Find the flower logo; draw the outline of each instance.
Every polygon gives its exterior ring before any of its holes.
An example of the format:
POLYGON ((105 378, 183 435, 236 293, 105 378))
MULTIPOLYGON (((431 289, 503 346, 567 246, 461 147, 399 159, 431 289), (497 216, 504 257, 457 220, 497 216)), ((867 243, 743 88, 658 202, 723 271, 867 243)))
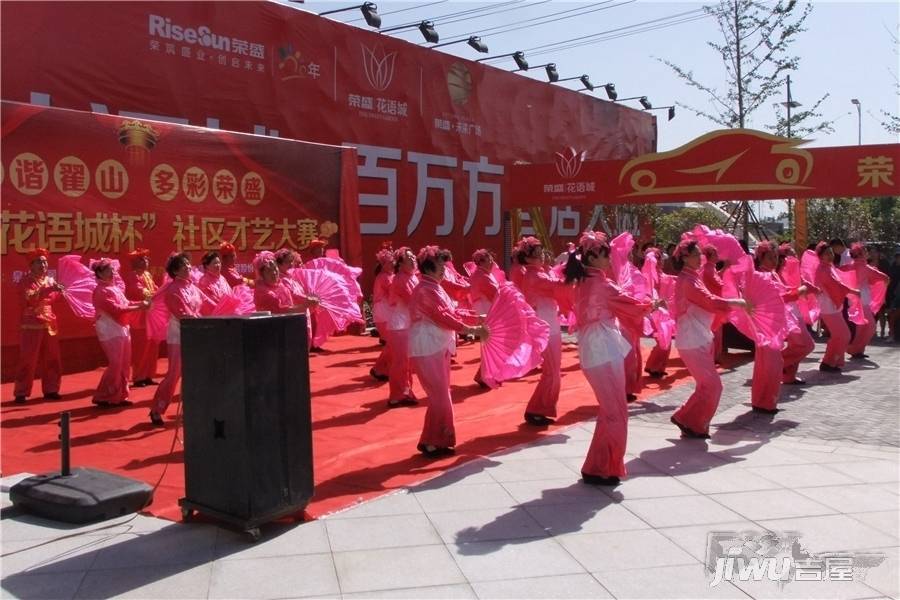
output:
POLYGON ((384 91, 390 84, 393 77, 396 56, 396 52, 387 53, 382 46, 376 46, 374 50, 362 45, 363 63, 366 77, 370 85, 377 91, 384 91))
POLYGON ((578 152, 572 147, 567 147, 561 152, 556 152, 555 166, 560 176, 564 178, 571 179, 577 176, 581 169, 583 162, 586 157, 586 151, 578 152))

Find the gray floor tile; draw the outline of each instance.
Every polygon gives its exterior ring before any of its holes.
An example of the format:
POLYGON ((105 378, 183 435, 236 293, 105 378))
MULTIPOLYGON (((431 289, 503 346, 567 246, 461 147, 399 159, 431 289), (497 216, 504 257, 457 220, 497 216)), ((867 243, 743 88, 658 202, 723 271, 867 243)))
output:
POLYGON ((794 489, 798 488, 840 485, 858 483, 856 480, 834 469, 818 464, 809 464, 807 465, 789 465, 746 468, 747 471, 777 483, 782 486, 794 489))
POLYGON ((423 509, 427 513, 445 511, 470 510, 486 508, 514 506, 516 503, 499 482, 489 484, 475 484, 468 486, 455 486, 439 489, 419 491, 414 489, 415 495, 423 509))
POLYGON ((557 538, 564 548, 590 572, 614 571, 639 567, 646 569, 675 565, 690 565, 699 564, 697 560, 656 531, 650 530, 636 530, 624 532, 589 533, 567 535, 557 538))
POLYGON ((212 564, 197 565, 192 567, 181 567, 174 565, 169 565, 134 568, 92 570, 85 575, 76 597, 85 599, 118 597, 127 598, 139 598, 206 599, 209 592, 210 579, 212 564))
POLYGON ((522 600, 535 600, 545 598, 568 599, 604 599, 612 597, 602 585, 592 576, 588 574, 575 574, 530 578, 525 578, 495 581, 477 582, 473 584, 475 591, 480 599, 485 600, 497 599, 522 600))
POLYGON ((44 600, 69 600, 73 597, 84 576, 84 572, 68 572, 64 573, 38 573, 34 574, 20 573, 9 576, 5 576, 0 584, 3 598, 14 598, 44 600))
POLYGON ((900 511, 896 510, 883 511, 860 513, 847 513, 851 518, 855 519, 880 532, 892 536, 896 539, 900 539, 900 511))
POLYGON ((275 523, 263 526, 261 540, 250 544, 246 533, 220 527, 216 540, 214 555, 217 560, 225 560, 322 553, 331 551, 324 520, 317 520, 304 523, 281 524, 275 523))
POLYGON ((128 537, 101 549, 96 558, 93 568, 143 567, 153 565, 198 565, 212 560, 217 534, 217 527, 210 525, 197 525, 174 524, 157 532, 146 533, 128 537))
POLYGON ((395 547, 428 545, 441 543, 441 538, 426 516, 418 513, 418 515, 408 515, 369 517, 354 519, 325 520, 325 523, 332 551, 336 552, 395 547))
POLYGON ((327 519, 361 518, 365 517, 410 514, 420 514, 424 511, 413 494, 406 491, 400 491, 354 506, 346 510, 328 516, 327 519))
POLYGON ((334 561, 343 593, 349 593, 419 587, 436 586, 467 583, 465 579, 445 546, 441 545, 397 548, 334 553, 334 561))
POLYGON ((896 546, 896 538, 892 536, 862 524, 846 515, 826 515, 822 516, 759 521, 760 526, 773 531, 799 531, 801 543, 809 553, 839 552, 896 546))
POLYGON ((549 458, 526 461, 510 460, 491 468, 488 472, 494 480, 501 483, 516 481, 555 479, 565 477, 571 474, 571 470, 560 460, 549 458))
POLYGON ((2 549, 5 555, 2 559, 2 572, 4 577, 15 573, 28 572, 39 574, 86 571, 92 566, 99 551, 106 546, 118 542, 121 536, 92 536, 70 538, 43 545, 41 540, 8 541, 3 538, 2 549))
POLYGON ((675 478, 657 473, 642 475, 638 474, 632 475, 629 470, 629 476, 621 480, 621 485, 609 489, 617 497, 623 497, 627 499, 631 499, 697 495, 697 491, 687 486, 675 478))
POLYGON ((874 568, 868 569, 863 580, 866 585, 891 598, 900 598, 900 549, 893 547, 878 550, 886 555, 886 561, 874 568))
POLYGON ((652 573, 642 569, 624 570, 599 572, 594 575, 616 598, 655 599, 662 598, 673 599, 680 598, 691 599, 698 598, 747 600, 747 596, 741 590, 727 582, 711 587, 701 563, 694 565, 654 567, 652 573))
POLYGON ((542 538, 492 542, 477 542, 452 545, 448 547, 463 573, 470 582, 580 573, 584 573, 585 569, 553 539, 542 538))
POLYGON ((744 520, 741 516, 710 499, 702 496, 682 496, 678 497, 625 500, 623 506, 654 527, 670 527, 731 522, 744 520))
POLYGON ((589 502, 593 501, 603 502, 610 497, 601 488, 583 484, 578 476, 560 479, 533 481, 507 482, 502 485, 517 503, 533 505, 546 505, 589 502))
POLYGON ((352 593, 343 593, 343 600, 363 600, 370 599, 374 600, 381 599, 388 600, 399 599, 422 600, 432 599, 437 600, 475 600, 478 596, 469 584, 455 584, 449 585, 421 587, 352 593))
POLYGON ((863 483, 891 483, 900 481, 900 469, 897 461, 875 460, 867 460, 859 462, 836 463, 829 466, 829 468, 835 469, 863 483))
POLYGON ((527 510, 542 527, 551 535, 556 536, 569 533, 590 532, 621 531, 650 528, 648 524, 620 505, 615 503, 611 499, 604 502, 573 503, 564 505, 544 505, 528 506, 527 510))
POLYGON ((332 558, 330 554, 317 554, 281 557, 257 558, 238 560, 218 561, 214 563, 209 588, 209 598, 295 598, 307 596, 315 597, 340 594, 340 590, 332 558))
POLYGON ((721 494, 714 494, 711 498, 739 514, 745 519, 756 520, 811 516, 835 513, 835 510, 812 500, 807 497, 788 489, 767 490, 721 494))
POLYGON ((798 489, 797 492, 811 498, 820 503, 843 513, 856 513, 891 510, 900 512, 900 497, 895 495, 880 488, 875 484, 856 484, 830 487, 798 489))
POLYGON ((768 580, 760 581, 744 581, 734 580, 733 585, 739 588, 753 598, 774 598, 797 599, 841 600, 870 599, 880 596, 879 592, 861 581, 836 582, 832 581, 788 581, 782 585, 768 580))
POLYGON ((429 518, 445 543, 450 544, 480 541, 491 541, 543 537, 547 535, 542 526, 524 509, 520 507, 512 508, 496 508, 467 511, 451 511, 430 514, 429 518))
POLYGON ((681 475, 677 477, 679 481, 703 494, 710 494, 775 489, 782 487, 779 483, 760 477, 749 470, 737 467, 725 467, 704 472, 681 475))
POLYGON ((725 523, 713 525, 662 528, 656 530, 701 562, 705 561, 708 544, 708 537, 711 532, 738 531, 762 531, 761 527, 755 523, 745 520, 731 523, 725 523))

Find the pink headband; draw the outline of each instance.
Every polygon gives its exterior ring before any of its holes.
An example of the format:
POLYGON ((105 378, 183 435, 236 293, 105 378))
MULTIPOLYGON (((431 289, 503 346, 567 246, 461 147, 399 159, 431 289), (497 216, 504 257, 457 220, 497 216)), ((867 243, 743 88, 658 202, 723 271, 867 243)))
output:
POLYGON ((578 241, 583 253, 589 253, 597 251, 604 248, 608 249, 609 247, 606 234, 602 232, 592 231, 584 231, 578 241))
POLYGON ((815 248, 815 252, 817 256, 821 256, 825 251, 825 250, 830 248, 830 244, 825 241, 820 241, 815 248))
POLYGON ((89 262, 89 268, 97 275, 101 271, 108 267, 115 269, 114 265, 112 260, 108 258, 101 258, 99 259, 91 259, 89 262))
POLYGON ((393 262, 394 258, 394 253, 388 248, 383 248, 376 253, 376 259, 379 263, 384 264, 389 264, 393 262))
POLYGON ((437 256, 441 249, 435 245, 427 245, 421 248, 417 256, 417 260, 420 264, 427 260, 435 261, 437 260, 437 256))
POLYGON ((861 257, 863 252, 866 248, 864 244, 860 242, 855 242, 851 245, 850 252, 850 256, 853 258, 857 258, 861 257))
POLYGON ((692 239, 682 239, 676 248, 674 252, 674 258, 682 258, 688 254, 688 249, 691 244, 696 244, 696 241, 692 239))
POLYGON ((767 253, 775 250, 774 246, 771 242, 767 241, 761 241, 757 246, 755 250, 755 255, 758 260, 762 258, 767 253))
POLYGON ((260 251, 253 259, 252 263, 257 274, 267 262, 274 262, 276 259, 275 255, 270 251, 260 251))
POLYGON ((393 252, 393 257, 395 261, 399 261, 404 257, 406 252, 411 252, 411 248, 406 246, 402 246, 393 252))
POLYGON ((795 256, 795 252, 793 248, 789 243, 786 242, 779 245, 778 249, 779 255, 784 256, 795 256))
POLYGON ((517 243, 516 248, 516 252, 523 252, 527 256, 532 256, 534 253, 536 248, 542 246, 542 242, 533 236, 526 236, 517 243))

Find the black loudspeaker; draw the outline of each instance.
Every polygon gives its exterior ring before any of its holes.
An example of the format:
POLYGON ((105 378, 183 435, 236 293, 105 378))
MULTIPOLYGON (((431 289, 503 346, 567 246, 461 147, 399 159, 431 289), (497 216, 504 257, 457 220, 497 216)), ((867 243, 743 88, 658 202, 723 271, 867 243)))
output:
POLYGON ((183 380, 182 393, 184 428, 185 498, 180 500, 183 517, 188 520, 194 510, 239 526, 258 540, 260 524, 301 511, 313 495, 313 472, 307 325, 305 315, 252 315, 241 317, 219 317, 181 320, 183 380))

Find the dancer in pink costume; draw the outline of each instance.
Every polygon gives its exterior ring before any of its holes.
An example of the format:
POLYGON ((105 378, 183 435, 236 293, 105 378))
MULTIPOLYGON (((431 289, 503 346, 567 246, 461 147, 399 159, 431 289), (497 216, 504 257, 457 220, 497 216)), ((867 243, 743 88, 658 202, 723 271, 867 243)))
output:
MULTIPOLYGON (((782 343, 766 345, 757 343, 754 352, 754 364, 751 389, 751 405, 753 411, 768 414, 778 413, 777 404, 780 396, 784 364, 782 343)), ((757 270, 769 277, 781 294, 783 301, 796 300, 796 291, 788 289, 775 272, 778 261, 778 255, 775 245, 768 241, 761 241, 755 250, 757 270)), ((785 311, 791 327, 795 328, 797 324, 793 319, 786 304, 785 311)))
POLYGON ((820 319, 828 329, 829 337, 823 357, 819 367, 822 372, 839 373, 845 362, 844 356, 850 341, 850 332, 841 312, 844 300, 848 294, 859 294, 859 290, 851 288, 843 283, 835 272, 834 261, 834 253, 831 246, 827 242, 821 241, 816 246, 815 253, 819 260, 819 265, 816 270, 814 284, 820 291, 817 298, 820 306, 820 319))
POLYGON ((872 287, 874 283, 880 281, 885 287, 889 280, 888 276, 867 263, 868 253, 864 244, 858 242, 851 245, 850 254, 853 261, 850 268, 856 272, 857 284, 860 291, 859 306, 857 310, 861 310, 863 318, 867 321, 864 325, 857 325, 854 336, 847 348, 847 353, 851 355, 851 359, 861 359, 868 358, 864 351, 874 335, 876 330, 876 319, 872 309, 872 287))
POLYGON ((422 433, 418 445, 418 450, 430 458, 451 454, 456 443, 452 401, 450 390, 450 360, 456 349, 456 336, 460 333, 475 335, 481 333, 481 327, 468 327, 457 314, 449 296, 440 283, 444 277, 444 264, 452 259, 449 251, 433 246, 427 246, 418 253, 417 261, 422 276, 409 301, 410 324, 409 333, 409 355, 414 370, 428 397, 428 405, 422 433))
POLYGON ((169 365, 165 376, 154 394, 150 418, 153 426, 164 427, 162 416, 171 402, 181 375, 181 352, 180 319, 188 317, 200 317, 203 311, 211 311, 214 305, 191 280, 190 273, 191 266, 188 254, 180 253, 169 257, 166 264, 166 272, 172 280, 165 292, 164 304, 170 315, 168 323, 166 340, 169 365))
POLYGON ((373 317, 376 328, 384 342, 381 352, 374 365, 370 370, 370 375, 377 380, 382 381, 388 380, 392 362, 391 347, 387 340, 388 321, 390 317, 390 306, 389 302, 391 285, 394 277, 394 265, 393 252, 389 243, 385 243, 382 249, 376 253, 377 267, 377 272, 373 288, 373 317))
POLYGON ((203 274, 197 284, 197 287, 215 304, 232 291, 231 287, 222 273, 222 264, 221 257, 218 251, 211 251, 204 255, 201 260, 201 264, 203 269, 203 274))
POLYGON ((391 365, 389 375, 389 392, 388 407, 393 408, 418 404, 412 389, 412 375, 409 356, 409 333, 410 321, 409 304, 413 291, 419 282, 416 272, 416 258, 409 247, 404 246, 394 251, 394 263, 395 275, 391 283, 389 296, 390 308, 387 326, 388 344, 392 346, 391 353, 391 365))
POLYGON ((519 242, 515 255, 517 263, 526 267, 522 283, 523 294, 538 316, 550 326, 550 339, 544 352, 540 379, 525 410, 524 416, 526 423, 537 426, 546 426, 553 422, 557 414, 556 408, 559 397, 561 382, 561 348, 562 344, 557 302, 556 298, 566 286, 565 282, 554 278, 550 273, 543 268, 544 258, 544 250, 540 241, 533 237, 527 237, 519 242))
MULTIPOLYGON (((472 259, 476 266, 470 277, 470 293, 471 303, 476 313, 480 315, 487 314, 497 295, 499 288, 499 284, 493 273, 495 266, 494 258, 487 249, 480 249, 473 252, 472 259)), ((490 387, 483 381, 481 366, 474 376, 475 382, 482 388, 490 387)))
POLYGON ((219 253, 222 264, 222 274, 225 278, 227 282, 232 288, 239 285, 251 285, 252 281, 245 278, 237 271, 236 264, 236 249, 231 243, 223 242, 219 246, 219 253))
POLYGON ((783 297, 791 317, 791 327, 785 340, 785 346, 782 352, 783 367, 782 376, 782 383, 788 385, 804 385, 806 381, 797 377, 797 372, 800 364, 815 348, 815 343, 808 330, 804 319, 798 306, 798 300, 802 296, 819 292, 813 285, 801 278, 797 281, 789 282, 784 270, 788 258, 796 259, 794 250, 788 243, 784 243, 779 246, 778 252, 779 256, 777 269, 780 281, 790 292, 783 297))
POLYGON ((625 294, 606 274, 610 267, 610 248, 604 233, 586 232, 580 237, 578 250, 570 254, 566 267, 566 282, 576 282, 575 305, 579 327, 578 346, 582 371, 594 391, 599 407, 593 438, 581 470, 584 483, 595 485, 617 485, 626 472, 624 461, 627 439, 628 410, 626 399, 625 359, 631 349, 629 342, 623 337, 618 326, 618 318, 640 319, 650 311, 653 305, 649 302, 641 302, 625 294))
POLYGON ((660 301, 658 306, 650 316, 654 337, 656 342, 644 366, 644 370, 652 379, 662 379, 666 374, 665 370, 670 356, 675 325, 670 312, 675 308, 667 304, 672 301, 669 297, 674 290, 675 277, 664 273, 662 269, 662 253, 658 248, 650 247, 645 250, 644 266, 641 268, 651 292, 651 297, 660 301))
POLYGON ((711 293, 705 285, 699 272, 701 257, 698 242, 691 240, 684 240, 676 247, 674 265, 680 271, 676 285, 676 302, 675 313, 678 331, 676 339, 676 347, 685 365, 696 381, 695 391, 683 405, 676 410, 670 420, 680 429, 684 437, 709 438, 709 424, 717 409, 722 391, 722 383, 715 366, 712 327, 717 315, 725 316, 732 307, 747 307, 744 299, 726 299, 711 293))
MULTIPOLYGON (((702 253, 705 258, 705 263, 702 264, 701 271, 703 282, 706 287, 713 295, 721 296, 723 291, 723 281, 721 277, 721 273, 717 270, 717 264, 719 260, 717 249, 711 245, 706 245, 702 247, 702 253)), ((714 355, 716 364, 720 363, 724 353, 723 330, 724 320, 720 319, 716 319, 713 324, 714 344, 714 355)), ((727 268, 727 260, 725 264, 727 268)))
MULTIPOLYGON (((131 344, 132 378, 134 388, 157 384, 153 379, 156 375, 160 342, 148 335, 146 319, 147 313, 132 315, 131 324, 131 344)), ((125 295, 128 300, 135 302, 150 300, 157 291, 158 287, 149 269, 150 263, 150 250, 143 248, 137 248, 128 254, 131 264, 131 271, 124 276, 125 286, 125 295)))
POLYGON ((137 301, 130 301, 126 298, 125 293, 114 281, 114 269, 110 260, 105 258, 92 262, 91 267, 98 281, 93 293, 93 302, 96 316, 95 327, 100 344, 107 358, 108 364, 102 375, 92 400, 93 404, 101 407, 130 404, 128 378, 131 365, 131 350, 130 324, 132 312, 149 308, 150 302, 147 298, 137 301))
POLYGON ((19 284, 21 304, 19 360, 14 387, 14 403, 24 403, 31 394, 35 372, 39 370, 42 377, 42 390, 44 399, 60 399, 61 365, 57 318, 51 305, 60 298, 63 287, 48 275, 48 249, 36 248, 26 253, 30 271, 24 276, 19 284))

